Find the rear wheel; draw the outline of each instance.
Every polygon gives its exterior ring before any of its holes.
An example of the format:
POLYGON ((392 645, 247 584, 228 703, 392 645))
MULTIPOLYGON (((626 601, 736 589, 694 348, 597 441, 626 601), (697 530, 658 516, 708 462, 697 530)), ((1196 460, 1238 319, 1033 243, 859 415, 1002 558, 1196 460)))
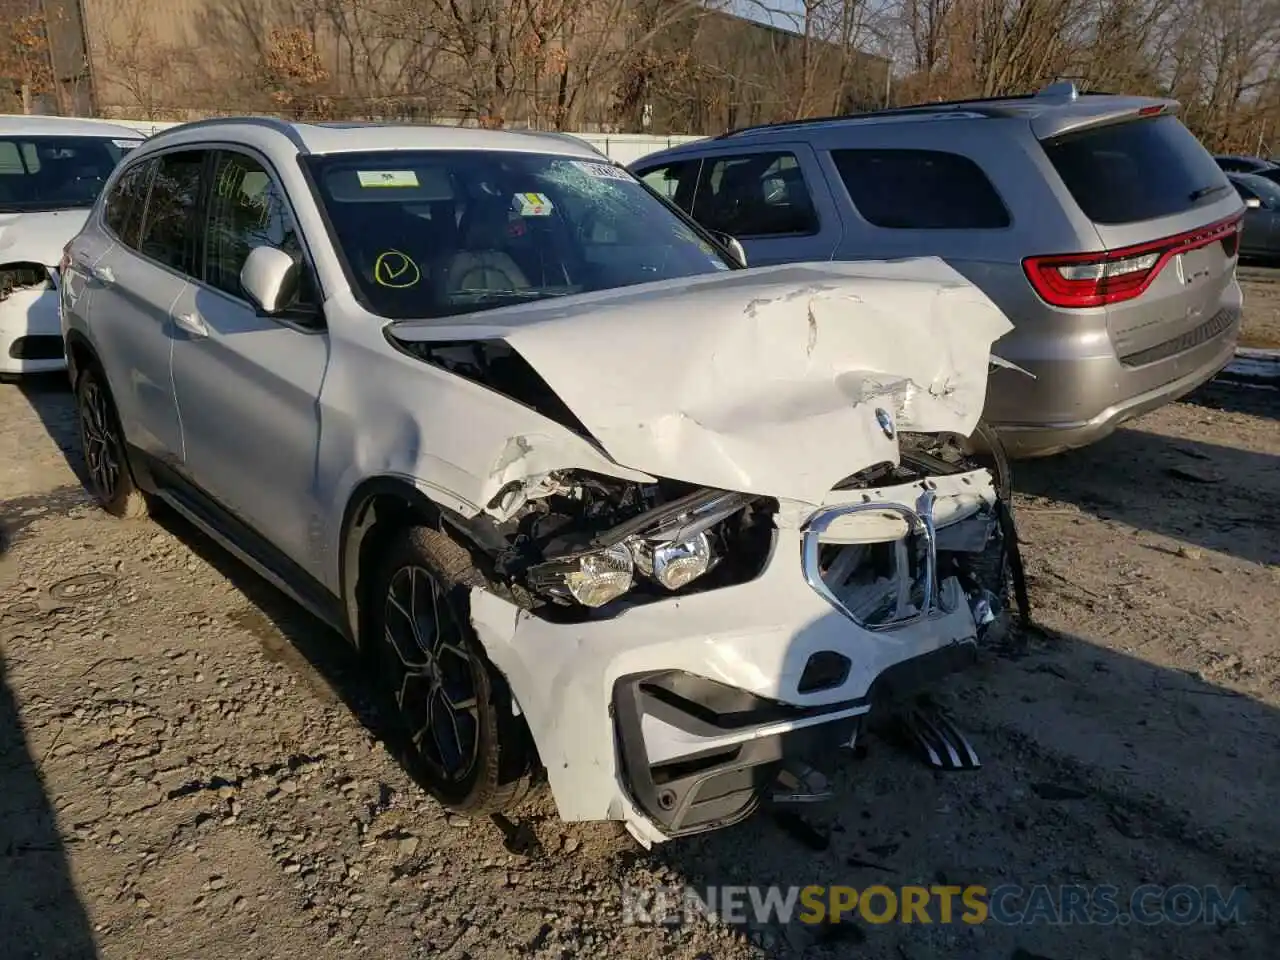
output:
POLYGON ((404 765, 445 807, 467 814, 503 812, 515 806, 527 793, 531 777, 533 750, 525 723, 513 713, 511 696, 504 677, 489 661, 469 622, 469 588, 483 583, 466 550, 440 531, 414 526, 395 537, 373 587, 367 649, 404 735, 404 765))
POLYGON ((146 517, 149 511, 146 498, 134 484, 127 457, 125 442, 117 411, 105 378, 96 363, 85 366, 76 383, 77 418, 85 468, 84 485, 104 510, 116 517, 134 519, 146 517))

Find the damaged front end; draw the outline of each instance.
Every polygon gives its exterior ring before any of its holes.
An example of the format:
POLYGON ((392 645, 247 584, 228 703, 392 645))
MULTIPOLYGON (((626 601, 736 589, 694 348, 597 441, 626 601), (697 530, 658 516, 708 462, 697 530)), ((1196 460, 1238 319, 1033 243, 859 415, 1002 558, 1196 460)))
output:
POLYGON ((623 606, 656 601, 687 591, 714 589, 748 582, 761 572, 772 548, 776 502, 766 498, 666 481, 645 485, 579 471, 556 472, 500 494, 490 508, 506 517, 492 529, 505 543, 493 558, 495 572, 546 618, 564 622, 610 616, 623 606))
POLYGON ((0 373, 35 372, 54 369, 63 362, 64 352, 57 311, 57 289, 54 270, 34 262, 0 262, 0 373))
MULTIPOLYGON (((523 611, 505 640, 481 630, 501 667, 519 677, 542 666, 546 699, 570 701, 598 684, 609 687, 608 712, 614 728, 608 754, 626 803, 612 800, 606 810, 648 843, 722 827, 745 818, 770 798, 796 802, 825 797, 825 777, 815 772, 860 735, 871 708, 892 709, 922 687, 972 663, 980 646, 998 642, 1026 598, 1002 459, 980 462, 957 436, 902 433, 900 460, 869 467, 837 484, 821 507, 663 480, 644 484, 576 471, 558 471, 506 486, 464 532, 485 541, 490 574, 523 611), (792 587, 797 581, 807 586, 808 600, 792 587), (693 612, 700 599, 712 601, 704 612, 693 612)), ((563 724, 591 723, 590 714, 559 714, 553 729, 536 727, 552 705, 517 680, 513 686, 541 744, 553 745, 545 761, 563 813, 577 813, 562 796, 591 782, 563 724)))
POLYGON ((620 819, 645 844, 737 823, 777 792, 795 801, 823 795, 812 770, 858 736, 874 706, 900 701, 919 686, 970 663, 978 646, 996 641, 1025 599, 999 441, 979 426, 991 344, 1010 324, 981 293, 940 262, 913 262, 773 268, 609 294, 581 304, 537 303, 469 322, 394 325, 386 334, 398 350, 462 387, 438 394, 441 412, 468 419, 480 443, 442 432, 422 439, 441 463, 464 464, 473 484, 445 516, 490 584, 470 594, 471 625, 524 716, 563 820, 620 819))

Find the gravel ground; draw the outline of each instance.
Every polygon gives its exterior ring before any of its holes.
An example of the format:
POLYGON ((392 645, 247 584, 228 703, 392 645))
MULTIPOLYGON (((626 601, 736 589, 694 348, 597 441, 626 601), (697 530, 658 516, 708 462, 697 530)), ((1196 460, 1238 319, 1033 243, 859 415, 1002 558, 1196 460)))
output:
POLYGON ((1280 394, 1215 386, 1159 411, 1090 449, 1018 469, 1018 507, 1039 627, 952 684, 943 697, 985 759, 980 772, 937 775, 879 743, 830 763, 838 798, 790 819, 763 814, 735 829, 642 852, 610 825, 562 825, 546 795, 534 798, 508 822, 451 819, 413 786, 387 754, 367 689, 339 641, 179 520, 116 522, 86 503, 69 462, 78 463, 69 393, 58 382, 0 387, 0 554, 0 920, 3 957, 213 958, 300 957, 716 957, 1020 958, 1024 960, 1262 957, 1279 941, 1280 845, 1280 640, 1280 394), (675 930, 621 924, 622 885, 677 884, 1112 884, 1125 893, 1145 883, 1249 888, 1248 923, 1222 926, 770 925, 746 928, 699 922, 675 930))

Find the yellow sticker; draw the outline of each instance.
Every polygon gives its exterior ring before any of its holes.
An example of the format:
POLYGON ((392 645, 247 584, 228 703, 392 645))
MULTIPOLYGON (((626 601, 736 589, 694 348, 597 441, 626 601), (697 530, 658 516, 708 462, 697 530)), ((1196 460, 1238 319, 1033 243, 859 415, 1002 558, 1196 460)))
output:
POLYGON ((531 192, 516 194, 514 198, 514 206, 520 216, 527 217, 550 216, 553 209, 552 201, 545 195, 531 192))
POLYGON ((384 170, 380 171, 358 171, 357 176, 361 187, 367 187, 415 188, 419 186, 418 178, 415 172, 411 170, 384 170))
POLYGON ((393 289, 409 289, 421 281, 421 273, 419 267, 409 256, 398 250, 388 250, 378 256, 374 265, 374 280, 381 286, 393 289))

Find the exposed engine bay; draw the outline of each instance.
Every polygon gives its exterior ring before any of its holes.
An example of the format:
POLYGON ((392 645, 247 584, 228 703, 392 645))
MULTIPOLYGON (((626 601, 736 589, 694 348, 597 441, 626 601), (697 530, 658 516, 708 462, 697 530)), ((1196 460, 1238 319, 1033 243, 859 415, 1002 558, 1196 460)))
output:
MULTIPOLYGON (((760 574, 774 549, 778 500, 664 479, 646 485, 583 470, 563 470, 507 483, 487 504, 484 514, 467 522, 468 539, 484 546, 487 572, 526 607, 551 620, 568 621, 613 616, 624 606, 748 582, 760 574)), ((900 461, 875 464, 835 485, 836 493, 899 486, 975 471, 986 471, 994 496, 981 514, 938 539, 934 586, 956 577, 973 607, 979 626, 992 622, 1007 603, 1011 564, 1016 568, 1016 542, 1008 509, 1008 466, 997 451, 990 470, 968 452, 964 439, 950 434, 900 434, 900 461)), ((892 540, 822 547, 823 576, 852 597, 844 612, 864 611, 859 622, 872 623, 892 592, 898 620, 911 600, 909 583, 923 586, 921 540, 909 532, 892 540)), ((588 431, 520 354, 501 341, 472 340, 425 343, 393 342, 418 358, 506 396, 585 436, 588 431)), ((1025 591, 1018 587, 1020 605, 1025 606, 1025 591)))
MULTIPOLYGON (((479 559, 494 582, 538 616, 558 623, 607 618, 630 606, 749 582, 762 572, 775 550, 779 503, 776 499, 665 480, 643 484, 581 470, 564 470, 506 484, 478 517, 466 522, 466 535, 487 554, 479 559)), ((902 434, 900 463, 877 464, 837 484, 837 493, 936 488, 936 478, 959 477, 976 493, 966 515, 932 533, 937 563, 925 585, 926 544, 919 530, 880 531, 821 545, 819 557, 824 582, 841 597, 840 609, 864 626, 889 625, 924 609, 921 589, 936 590, 954 579, 963 592, 980 632, 1008 606, 1011 585, 1026 607, 1012 521, 1000 489, 1007 489, 1007 469, 1001 457, 990 470, 966 451, 962 439, 945 435, 902 434)))
POLYGON ((52 288, 49 269, 39 264, 18 262, 0 265, 0 301, 7 300, 13 292, 25 289, 43 290, 52 288))

